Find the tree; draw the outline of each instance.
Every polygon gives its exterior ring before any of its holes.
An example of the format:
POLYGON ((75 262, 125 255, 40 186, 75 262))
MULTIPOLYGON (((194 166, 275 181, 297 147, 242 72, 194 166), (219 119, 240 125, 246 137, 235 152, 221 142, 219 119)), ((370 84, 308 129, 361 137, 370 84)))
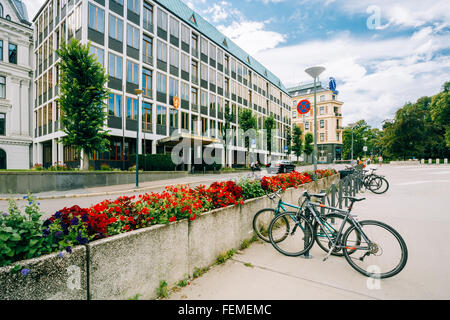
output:
POLYGON ((104 124, 107 118, 105 103, 109 92, 106 85, 108 79, 104 69, 101 64, 97 62, 95 55, 90 55, 89 50, 90 44, 82 45, 77 39, 73 39, 69 44, 63 43, 57 53, 61 59, 58 63, 60 70, 60 94, 58 102, 62 112, 61 120, 64 133, 67 134, 61 139, 64 145, 73 146, 77 152, 83 151, 83 170, 89 170, 89 159, 91 154, 95 151, 104 152, 109 143, 107 131, 104 130, 104 124))
POLYGON ((314 149, 314 144, 313 146, 314 139, 313 134, 309 132, 305 134, 305 138, 304 153, 308 156, 309 156, 313 153, 314 149))
POLYGON ((446 82, 443 86, 443 91, 432 98, 430 109, 431 109, 431 116, 433 121, 444 129, 446 146, 450 148, 450 82, 446 82))
POLYGON ((292 137, 290 128, 286 126, 285 128, 286 132, 286 141, 287 151, 288 159, 289 161, 289 157, 292 151, 292 137))
POLYGON ((232 138, 231 131, 231 123, 233 119, 233 115, 231 112, 229 105, 227 104, 225 107, 224 121, 224 125, 222 127, 221 135, 222 135, 224 151, 225 155, 224 154, 225 160, 225 166, 228 166, 227 156, 228 152, 228 147, 230 144, 233 137, 232 138))
MULTIPOLYGON (((360 120, 353 126, 353 158, 355 159, 359 157, 362 158, 364 154, 363 148, 365 144, 364 137, 368 137, 369 135, 370 126, 364 120, 360 120)), ((350 159, 352 152, 352 128, 345 128, 343 131, 343 155, 344 159, 350 159)))
MULTIPOLYGON (((250 153, 250 138, 252 138, 252 129, 255 134, 256 134, 257 124, 257 120, 255 116, 253 116, 253 113, 251 109, 244 109, 240 112, 239 117, 239 124, 240 130, 241 128, 244 133, 244 141, 245 147, 247 150, 246 162, 248 165, 248 160, 250 153)), ((254 138, 256 139, 256 135, 254 138)))
POLYGON ((302 131, 300 127, 296 125, 293 126, 292 143, 292 149, 297 158, 297 162, 299 157, 302 154, 303 150, 302 131))
POLYGON ((266 146, 267 150, 269 153, 269 157, 271 160, 272 148, 272 141, 273 137, 272 135, 272 131, 275 127, 275 120, 272 114, 270 116, 265 118, 264 120, 263 127, 266 131, 266 146))

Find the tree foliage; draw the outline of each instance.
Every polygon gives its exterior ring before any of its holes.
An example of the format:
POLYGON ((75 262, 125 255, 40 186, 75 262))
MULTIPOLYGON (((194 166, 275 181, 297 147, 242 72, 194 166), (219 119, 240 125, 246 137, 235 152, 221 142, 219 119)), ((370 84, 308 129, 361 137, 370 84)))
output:
POLYGON ((293 131, 292 136, 292 149, 297 158, 297 162, 300 155, 301 156, 303 149, 302 131, 300 127, 296 125, 294 125, 292 131, 293 131))
POLYGON ((264 119, 263 127, 266 131, 266 146, 267 150, 269 153, 270 156, 272 152, 272 145, 273 145, 272 141, 273 137, 272 134, 272 130, 275 129, 275 120, 272 114, 264 119))
POLYGON ((304 148, 304 153, 308 156, 309 156, 313 153, 314 149, 314 144, 313 146, 314 139, 313 134, 309 132, 305 134, 305 136, 304 143, 305 141, 304 148))
POLYGON ((105 108, 105 102, 108 96, 108 91, 106 84, 108 79, 104 69, 101 64, 97 62, 95 56, 89 53, 89 44, 85 45, 81 44, 78 39, 73 39, 69 44, 63 43, 57 53, 61 59, 58 63, 60 70, 60 94, 58 100, 62 113, 61 119, 63 130, 66 134, 62 139, 63 144, 72 146, 79 152, 83 150, 87 161, 89 155, 96 151, 101 152, 105 150, 108 143, 107 137, 108 135, 104 129, 104 125, 107 115, 105 108))

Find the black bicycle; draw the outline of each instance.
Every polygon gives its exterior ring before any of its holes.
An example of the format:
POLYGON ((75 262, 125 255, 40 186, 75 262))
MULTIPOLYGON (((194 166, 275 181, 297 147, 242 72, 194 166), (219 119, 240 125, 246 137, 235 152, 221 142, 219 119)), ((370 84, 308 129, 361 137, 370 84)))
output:
POLYGON ((346 166, 346 170, 340 172, 342 178, 349 174, 354 174, 361 184, 367 189, 376 194, 382 194, 386 192, 389 187, 389 183, 385 177, 374 173, 377 169, 373 167, 371 168, 365 168, 361 165, 356 165, 354 166, 346 166))
POLYGON ((302 204, 302 210, 295 212, 285 212, 275 216, 270 223, 268 230, 269 240, 276 250, 287 256, 298 256, 303 255, 310 250, 315 242, 327 253, 324 262, 331 255, 344 256, 348 263, 357 271, 366 276, 380 279, 391 277, 399 273, 406 265, 408 254, 406 243, 397 231, 385 223, 373 220, 358 221, 351 213, 354 203, 366 198, 344 197, 350 199, 350 204, 347 210, 327 206, 322 203, 327 193, 311 194, 305 191, 303 195, 305 199, 302 204), (327 214, 320 214, 320 208, 329 209, 331 213, 327 214), (311 201, 311 197, 320 198, 322 202, 311 201))

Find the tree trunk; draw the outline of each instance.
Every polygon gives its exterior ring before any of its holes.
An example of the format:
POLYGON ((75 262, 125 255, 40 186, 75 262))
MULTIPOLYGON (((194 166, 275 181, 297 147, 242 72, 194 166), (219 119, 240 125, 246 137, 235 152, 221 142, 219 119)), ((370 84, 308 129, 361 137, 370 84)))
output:
POLYGON ((82 164, 82 170, 85 171, 89 171, 89 154, 85 151, 83 149, 82 164))

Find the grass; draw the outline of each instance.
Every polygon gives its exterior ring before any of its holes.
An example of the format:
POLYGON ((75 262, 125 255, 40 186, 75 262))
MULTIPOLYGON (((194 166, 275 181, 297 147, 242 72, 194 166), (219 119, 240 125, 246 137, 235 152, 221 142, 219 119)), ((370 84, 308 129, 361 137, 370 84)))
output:
POLYGON ((209 267, 205 267, 201 268, 196 267, 195 269, 194 267, 193 278, 197 278, 199 277, 209 270, 209 267))
POLYGON ((136 294, 134 297, 130 298, 127 299, 129 300, 139 300, 139 297, 143 295, 140 294, 136 294))
POLYGON ((243 264, 247 267, 249 267, 253 268, 254 267, 251 263, 247 262, 249 263, 245 263, 243 264))
POLYGON ((221 264, 225 262, 231 258, 236 252, 236 250, 234 249, 232 249, 222 253, 217 257, 216 262, 216 264, 221 264))
POLYGON ((159 284, 159 286, 156 290, 157 296, 159 298, 166 298, 168 297, 168 293, 167 282, 165 280, 161 280, 159 284))

